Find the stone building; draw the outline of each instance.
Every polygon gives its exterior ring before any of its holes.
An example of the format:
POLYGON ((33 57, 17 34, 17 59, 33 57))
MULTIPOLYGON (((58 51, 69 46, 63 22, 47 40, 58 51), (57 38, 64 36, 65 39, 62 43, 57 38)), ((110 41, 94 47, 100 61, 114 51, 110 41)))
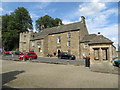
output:
POLYGON ((113 46, 113 42, 107 38, 102 35, 90 34, 88 34, 88 31, 85 23, 85 19, 82 15, 81 20, 82 21, 74 23, 65 25, 60 25, 56 27, 49 28, 42 30, 38 33, 29 32, 21 33, 20 35, 19 50, 23 52, 29 52, 30 50, 34 50, 38 56, 45 57, 46 57, 48 53, 51 54, 52 54, 55 52, 67 52, 76 56, 76 59, 81 59, 83 58, 83 54, 88 55, 90 54, 93 59, 93 60, 97 60, 101 61, 103 60, 107 60, 111 61, 113 56, 114 56, 115 47, 113 46), (104 56, 103 54, 104 52, 104 56))

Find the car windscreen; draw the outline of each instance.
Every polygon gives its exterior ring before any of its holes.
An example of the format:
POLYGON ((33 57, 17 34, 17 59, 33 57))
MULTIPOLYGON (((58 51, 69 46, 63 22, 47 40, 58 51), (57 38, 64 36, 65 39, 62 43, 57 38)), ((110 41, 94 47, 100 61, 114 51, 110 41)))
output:
POLYGON ((24 55, 27 55, 29 53, 24 53, 24 55))

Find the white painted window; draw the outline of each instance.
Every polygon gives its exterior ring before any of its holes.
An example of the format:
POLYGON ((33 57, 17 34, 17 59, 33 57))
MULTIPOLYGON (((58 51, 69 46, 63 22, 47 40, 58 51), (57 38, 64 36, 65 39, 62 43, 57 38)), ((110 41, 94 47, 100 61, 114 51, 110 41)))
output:
POLYGON ((84 48, 87 48, 87 44, 86 45, 85 43, 84 48))
POLYGON ((38 48, 40 48, 40 42, 37 43, 38 48))
POLYGON ((35 41, 32 41, 32 45, 34 48, 35 44, 35 41))
POLYGON ((67 44, 67 46, 70 46, 70 41, 68 41, 67 44))
POLYGON ((26 47, 26 42, 24 42, 24 47, 26 47))
POLYGON ((57 41, 58 45, 61 41, 61 37, 59 36, 58 36, 57 41))
POLYGON ((70 32, 68 32, 68 38, 72 37, 71 36, 70 32))

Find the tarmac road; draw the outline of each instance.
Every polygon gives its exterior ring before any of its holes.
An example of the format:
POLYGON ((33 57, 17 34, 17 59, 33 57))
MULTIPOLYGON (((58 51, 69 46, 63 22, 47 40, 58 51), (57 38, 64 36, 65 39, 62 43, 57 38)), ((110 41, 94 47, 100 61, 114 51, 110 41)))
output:
POLYGON ((9 60, 2 60, 2 73, 1 73, 3 77, 3 85, 4 87, 19 88, 118 88, 118 75, 116 74, 109 74, 105 73, 91 72, 89 68, 84 67, 83 65, 81 66, 67 65, 53 64, 41 63, 25 62, 21 62, 9 60))
MULTIPOLYGON (((35 61, 47 63, 55 63, 68 64, 68 63, 74 65, 77 63, 80 63, 80 65, 84 65, 84 61, 80 60, 73 60, 63 59, 59 59, 56 57, 37 57, 39 58, 32 60, 35 61)), ((18 57, 18 55, 14 55, 12 58, 12 55, 8 55, 1 57, 6 60, 11 60, 9 59, 14 60, 19 60, 18 57)))

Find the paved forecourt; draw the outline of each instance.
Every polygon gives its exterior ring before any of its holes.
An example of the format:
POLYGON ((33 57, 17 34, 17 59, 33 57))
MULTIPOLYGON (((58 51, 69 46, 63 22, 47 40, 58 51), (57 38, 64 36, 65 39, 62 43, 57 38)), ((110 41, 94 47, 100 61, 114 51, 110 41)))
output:
POLYGON ((82 65, 83 66, 68 65, 52 64, 42 63, 24 62, 15 61, 7 60, 2 60, 2 69, 3 81, 3 85, 4 87, 25 88, 117 88, 118 86, 118 75, 116 74, 109 74, 105 73, 91 72, 89 68, 87 68, 82 65))

